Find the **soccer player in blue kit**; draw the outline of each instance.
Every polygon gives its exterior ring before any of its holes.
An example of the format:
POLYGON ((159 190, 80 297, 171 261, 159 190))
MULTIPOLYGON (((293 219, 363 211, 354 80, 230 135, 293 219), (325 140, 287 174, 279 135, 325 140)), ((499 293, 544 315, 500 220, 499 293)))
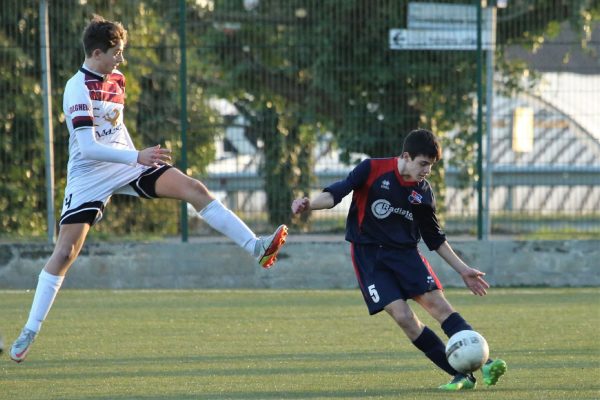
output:
MULTIPOLYGON (((475 388, 476 380, 473 374, 462 374, 453 369, 447 361, 444 342, 430 329, 422 323, 412 311, 407 301, 411 299, 425 309, 441 326, 448 338, 460 331, 473 329, 451 305, 443 294, 442 286, 431 266, 418 250, 417 245, 422 237, 429 250, 435 250, 462 278, 468 288, 476 295, 484 296, 490 285, 483 279, 484 273, 465 264, 449 245, 436 217, 435 199, 430 185, 425 178, 430 174, 433 164, 441 159, 441 146, 432 132, 418 128, 407 135, 400 157, 364 160, 351 171, 346 179, 333 183, 312 199, 306 198, 295 199, 292 204, 292 213, 298 214, 306 211, 332 208, 353 190, 353 196, 346 224, 346 240, 351 243, 351 255, 360 288, 371 315, 384 310, 391 316, 415 346, 438 367, 452 376, 451 381, 438 387, 443 390, 466 390, 475 388)), ((482 368, 483 380, 486 385, 494 385, 507 369, 505 361, 498 359, 489 359, 482 368)))
POLYGON ((127 40, 127 32, 121 24, 95 15, 84 30, 82 40, 85 59, 78 71, 70 78, 65 87, 63 108, 69 133, 69 156, 66 188, 58 238, 53 252, 40 274, 27 322, 10 349, 10 358, 19 363, 25 359, 47 316, 69 269, 78 256, 91 227, 101 219, 104 210, 113 194, 123 194, 147 199, 168 198, 186 201, 196 209, 200 217, 214 229, 228 237, 254 257, 263 268, 272 267, 287 236, 287 227, 281 224, 272 235, 257 237, 244 222, 217 200, 202 182, 192 178, 169 164, 171 151, 158 145, 137 151, 124 123, 125 91, 125 77, 117 68, 124 60, 124 51, 127 40))

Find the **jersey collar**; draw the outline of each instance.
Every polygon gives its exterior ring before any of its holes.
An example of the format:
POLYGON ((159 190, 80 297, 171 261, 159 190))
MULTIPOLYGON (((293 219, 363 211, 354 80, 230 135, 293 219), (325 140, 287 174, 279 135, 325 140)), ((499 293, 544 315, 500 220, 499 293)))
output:
POLYGON ((399 183, 403 186, 408 187, 412 186, 416 186, 418 182, 416 181, 408 181, 404 179, 400 173, 398 166, 400 158, 396 156, 396 166, 394 169, 395 174, 399 183))
POLYGON ((105 76, 99 74, 91 70, 85 66, 85 63, 79 70, 83 73, 89 75, 90 75, 97 79, 101 81, 103 81, 105 80, 105 76))

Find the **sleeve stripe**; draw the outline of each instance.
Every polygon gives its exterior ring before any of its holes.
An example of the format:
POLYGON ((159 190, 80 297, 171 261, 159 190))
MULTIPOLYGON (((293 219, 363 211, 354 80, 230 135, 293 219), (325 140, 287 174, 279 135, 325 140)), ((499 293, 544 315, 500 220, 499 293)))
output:
POLYGON ((93 120, 91 117, 87 116, 80 116, 82 117, 77 117, 73 118, 72 122, 73 126, 73 130, 81 127, 92 127, 93 125, 93 120))

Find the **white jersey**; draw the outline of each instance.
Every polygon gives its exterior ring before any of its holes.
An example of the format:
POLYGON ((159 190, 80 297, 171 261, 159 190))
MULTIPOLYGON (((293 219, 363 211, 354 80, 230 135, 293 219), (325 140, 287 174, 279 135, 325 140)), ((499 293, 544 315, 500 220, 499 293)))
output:
MULTIPOLYGON (((136 150, 123 121, 125 90, 125 76, 117 70, 103 77, 82 67, 67 83, 64 91, 63 108, 69 133, 69 156, 65 197, 62 214, 87 202, 102 201, 105 205, 112 194, 136 178, 149 167, 134 163, 132 165, 87 159, 82 156, 76 133, 79 128, 93 128, 96 141, 104 145, 119 149, 136 150)), ((126 194, 133 194, 129 190, 126 194)))

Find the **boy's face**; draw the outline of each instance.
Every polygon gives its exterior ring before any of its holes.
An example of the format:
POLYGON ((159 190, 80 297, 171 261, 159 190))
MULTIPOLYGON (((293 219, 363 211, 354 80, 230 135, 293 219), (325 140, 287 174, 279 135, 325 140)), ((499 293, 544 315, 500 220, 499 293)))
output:
POLYGON ((109 74, 113 72, 119 65, 125 61, 123 51, 124 53, 124 49, 125 43, 121 41, 114 47, 108 49, 105 53, 98 49, 94 50, 91 57, 92 61, 94 65, 90 65, 90 68, 101 74, 109 74))
POLYGON ((400 172, 404 179, 410 181, 414 181, 419 182, 425 179, 431 173, 431 169, 434 163, 435 163, 435 159, 424 155, 419 155, 412 159, 407 151, 400 156, 404 161, 404 167, 400 172))

